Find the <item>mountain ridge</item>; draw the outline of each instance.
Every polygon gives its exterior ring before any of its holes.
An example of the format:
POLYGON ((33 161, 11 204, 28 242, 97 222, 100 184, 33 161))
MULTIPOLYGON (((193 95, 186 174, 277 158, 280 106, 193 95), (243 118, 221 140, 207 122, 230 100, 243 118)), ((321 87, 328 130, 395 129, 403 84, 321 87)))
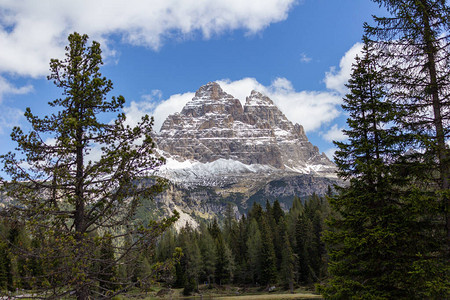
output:
POLYGON ((335 165, 315 146, 309 142, 302 125, 290 122, 270 98, 257 91, 252 91, 242 106, 240 100, 222 90, 219 84, 211 82, 198 89, 191 101, 187 102, 181 111, 168 116, 155 136, 158 154, 167 159, 165 164, 154 174, 168 179, 170 184, 167 190, 156 198, 156 202, 152 206, 165 215, 172 213, 175 209, 181 213, 181 218, 176 227, 184 226, 186 222, 195 227, 201 219, 208 219, 222 216, 227 205, 233 205, 236 216, 244 215, 254 202, 263 204, 267 201, 279 200, 283 208, 288 209, 294 196, 305 197, 314 193, 322 195, 328 191, 330 186, 341 183, 337 178, 335 165))
POLYGON ((318 148, 309 142, 302 125, 292 124, 273 102, 270 98, 256 91, 252 91, 243 107, 239 100, 223 91, 218 83, 211 82, 198 89, 193 99, 186 104, 181 112, 168 116, 161 126, 161 131, 155 135, 159 149, 181 160, 191 160, 205 163, 214 161, 218 159, 233 159, 248 165, 256 164, 273 166, 278 169, 288 169, 300 173, 309 173, 302 170, 309 165, 321 165, 325 172, 334 173, 334 165, 318 148))

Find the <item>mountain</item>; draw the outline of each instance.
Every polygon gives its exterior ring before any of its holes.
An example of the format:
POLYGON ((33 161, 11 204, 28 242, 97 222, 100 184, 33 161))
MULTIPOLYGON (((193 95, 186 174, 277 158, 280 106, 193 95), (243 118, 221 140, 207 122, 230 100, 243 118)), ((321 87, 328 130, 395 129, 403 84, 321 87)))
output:
POLYGON ((168 116, 162 125, 160 132, 155 134, 158 151, 168 162, 156 174, 171 180, 171 187, 157 199, 156 204, 161 210, 171 212, 174 208, 182 212, 183 221, 188 221, 195 225, 194 219, 214 217, 222 212, 229 202, 233 205, 237 215, 243 214, 255 202, 278 199, 287 210, 294 196, 305 196, 313 193, 324 194, 331 185, 338 182, 335 173, 335 165, 315 146, 310 143, 301 125, 290 122, 269 97, 253 90, 243 106, 238 99, 223 91, 219 84, 211 82, 199 88, 192 100, 185 105, 181 112, 168 116))

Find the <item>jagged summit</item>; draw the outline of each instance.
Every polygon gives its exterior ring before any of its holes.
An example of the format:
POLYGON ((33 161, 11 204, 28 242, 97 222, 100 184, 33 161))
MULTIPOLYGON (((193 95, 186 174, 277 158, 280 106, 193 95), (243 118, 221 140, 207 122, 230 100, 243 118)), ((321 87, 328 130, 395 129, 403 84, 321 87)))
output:
POLYGON ((218 100, 224 98, 233 98, 232 96, 224 92, 218 83, 214 82, 210 82, 203 86, 202 86, 196 91, 195 96, 193 99, 208 98, 206 99, 218 100))
POLYGON ((203 116, 207 114, 226 115, 230 115, 235 118, 241 117, 243 113, 243 108, 239 100, 228 94, 223 91, 219 84, 211 82, 197 90, 193 99, 187 103, 181 112, 182 115, 195 118, 203 116))
POLYGON ((157 171, 157 175, 169 179, 171 184, 167 190, 156 199, 157 205, 169 214, 175 209, 181 213, 179 225, 184 226, 187 221, 195 228, 198 218, 212 218, 222 215, 229 203, 233 203, 236 214, 244 214, 252 203, 279 200, 285 209, 291 206, 293 196, 306 196, 315 193, 321 195, 327 192, 329 186, 338 183, 335 173, 336 168, 331 161, 309 142, 302 125, 291 123, 270 98, 257 91, 252 91, 243 104, 235 97, 223 91, 219 84, 211 82, 199 88, 192 100, 187 103, 179 113, 168 116, 155 137, 159 154, 167 158, 167 163, 157 171))
POLYGON ((246 101, 245 106, 249 107, 250 106, 275 106, 272 100, 268 97, 257 91, 253 90, 252 89, 250 96, 246 97, 246 101))
POLYGON ((167 154, 176 157, 180 160, 190 160, 202 163, 209 163, 221 159, 235 161, 248 165, 267 165, 277 169, 301 173, 334 173, 334 165, 324 154, 320 154, 318 149, 309 142, 301 125, 291 123, 270 98, 255 90, 247 97, 244 107, 237 98, 223 91, 219 84, 215 82, 210 82, 197 90, 193 99, 186 104, 180 113, 176 113, 167 117, 156 137, 158 148, 167 154))

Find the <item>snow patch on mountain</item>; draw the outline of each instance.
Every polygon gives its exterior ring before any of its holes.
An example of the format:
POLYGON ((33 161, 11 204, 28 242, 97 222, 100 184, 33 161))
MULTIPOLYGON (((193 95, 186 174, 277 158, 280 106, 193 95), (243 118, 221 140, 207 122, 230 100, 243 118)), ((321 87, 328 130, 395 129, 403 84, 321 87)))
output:
POLYGON ((206 185, 215 186, 226 180, 228 175, 234 176, 238 175, 256 173, 270 173, 277 172, 277 169, 271 166, 256 164, 248 165, 238 161, 229 159, 219 159, 213 162, 203 163, 197 161, 187 160, 181 162, 173 158, 166 158, 166 164, 160 168, 157 174, 176 183, 197 183, 202 182, 206 185))
POLYGON ((283 173, 317 174, 330 173, 335 173, 335 166, 325 155, 320 153, 318 148, 309 142, 302 126, 298 124, 292 124, 276 106, 270 98, 256 91, 252 91, 243 107, 237 98, 224 92, 217 83, 211 82, 201 87, 195 94, 195 97, 184 106, 181 112, 168 116, 163 125, 160 132, 155 134, 155 139, 160 150, 165 152, 161 155, 167 158, 167 165, 159 170, 161 175, 175 182, 187 182, 214 186, 237 181, 242 174, 283 173))

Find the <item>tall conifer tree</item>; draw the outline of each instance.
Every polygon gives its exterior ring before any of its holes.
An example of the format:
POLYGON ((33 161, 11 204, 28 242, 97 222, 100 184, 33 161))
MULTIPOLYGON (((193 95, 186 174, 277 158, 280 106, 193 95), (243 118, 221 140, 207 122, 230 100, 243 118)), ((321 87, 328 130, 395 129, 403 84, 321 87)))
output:
POLYGON ((448 144, 450 131, 450 8, 447 0, 404 0, 400 1, 386 0, 373 0, 391 13, 391 17, 374 17, 377 26, 365 25, 367 34, 372 38, 383 63, 385 81, 389 87, 388 97, 399 105, 407 112, 395 120, 404 130, 413 136, 408 147, 410 151, 406 153, 403 165, 405 175, 416 180, 415 184, 421 183, 421 189, 427 189, 431 188, 435 190, 435 197, 441 201, 441 213, 437 215, 436 222, 441 222, 446 231, 448 241, 441 243, 446 246, 445 251, 448 259, 450 248, 450 153, 448 144))
POLYGON ((350 129, 345 131, 349 141, 336 143, 339 148, 335 157, 341 178, 349 179, 349 186, 339 189, 337 195, 330 198, 331 205, 341 214, 330 221, 334 229, 325 235, 331 258, 329 269, 332 276, 328 286, 321 290, 326 297, 341 299, 352 297, 372 297, 384 299, 403 298, 421 298, 432 295, 443 295, 442 286, 446 284, 440 279, 444 270, 436 271, 428 274, 428 281, 438 285, 434 291, 427 290, 425 283, 418 282, 415 274, 417 265, 421 263, 423 255, 432 255, 437 245, 435 239, 426 236, 434 232, 435 226, 432 219, 437 207, 432 203, 423 200, 420 192, 410 186, 411 182, 402 175, 403 167, 401 163, 405 145, 410 141, 411 135, 405 134, 395 123, 396 119, 407 111, 386 97, 384 77, 380 73, 377 64, 378 59, 369 41, 365 40, 362 58, 357 58, 348 87, 351 91, 344 99, 343 107, 349 114, 348 125, 350 129))
POLYGON ((51 115, 40 118, 27 109, 25 115, 31 126, 31 131, 26 135, 19 127, 13 128, 12 138, 16 143, 20 156, 10 153, 1 156, 4 170, 12 180, 2 182, 7 197, 11 200, 7 209, 10 218, 17 218, 24 222, 34 238, 40 239, 41 247, 29 255, 41 257, 47 267, 53 264, 53 268, 47 269, 48 287, 55 298, 74 292, 79 300, 95 296, 99 274, 93 266, 98 259, 93 255, 94 249, 103 244, 103 235, 111 239, 116 254, 114 259, 123 263, 129 258, 136 258, 140 246, 149 245, 173 219, 168 219, 160 223, 142 224, 133 223, 134 213, 142 197, 150 197, 163 189, 164 183, 149 177, 150 171, 164 163, 152 154, 154 146, 151 136, 152 120, 146 115, 136 127, 127 126, 125 113, 119 113, 114 122, 102 122, 98 114, 118 113, 123 107, 125 99, 121 96, 107 100, 107 95, 112 89, 112 82, 99 73, 102 62, 100 45, 95 41, 88 46, 88 36, 75 33, 69 36, 65 59, 52 59, 50 63, 51 75, 47 78, 62 90, 62 97, 48 103, 56 111, 51 115), (127 244, 122 241, 125 231, 131 238, 127 244))

